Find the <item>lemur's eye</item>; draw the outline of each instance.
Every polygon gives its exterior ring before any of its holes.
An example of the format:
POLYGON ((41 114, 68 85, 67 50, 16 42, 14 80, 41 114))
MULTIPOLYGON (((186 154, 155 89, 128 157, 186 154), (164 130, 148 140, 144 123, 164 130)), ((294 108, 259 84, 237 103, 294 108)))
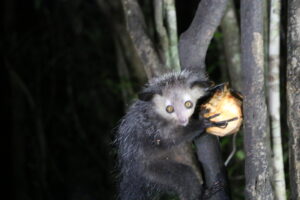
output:
POLYGON ((186 101, 184 104, 186 108, 192 108, 193 107, 193 103, 190 101, 186 101))
POLYGON ((166 110, 169 114, 170 113, 174 112, 174 107, 170 105, 169 104, 166 108, 166 110))

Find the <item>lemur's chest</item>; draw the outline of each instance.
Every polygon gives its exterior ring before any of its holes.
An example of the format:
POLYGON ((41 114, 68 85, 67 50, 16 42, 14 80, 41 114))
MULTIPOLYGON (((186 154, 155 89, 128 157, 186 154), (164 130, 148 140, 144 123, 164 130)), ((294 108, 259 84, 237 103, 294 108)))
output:
POLYGON ((163 159, 168 160, 172 160, 178 163, 180 163, 188 165, 192 165, 194 162, 194 153, 192 147, 192 143, 190 142, 186 142, 188 143, 183 143, 178 145, 175 147, 171 148, 168 150, 163 158, 163 159))

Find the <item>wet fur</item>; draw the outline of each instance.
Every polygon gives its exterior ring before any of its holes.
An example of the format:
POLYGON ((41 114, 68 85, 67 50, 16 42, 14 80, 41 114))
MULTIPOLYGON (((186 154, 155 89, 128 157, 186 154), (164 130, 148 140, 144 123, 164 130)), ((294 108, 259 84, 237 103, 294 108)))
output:
POLYGON ((203 95, 207 80, 207 78, 198 74, 194 74, 188 71, 184 71, 179 73, 170 73, 158 78, 152 79, 143 90, 140 96, 141 100, 137 100, 129 109, 127 113, 123 118, 120 124, 116 141, 118 148, 118 156, 120 171, 120 194, 119 196, 121 200, 135 200, 152 199, 154 194, 167 193, 172 193, 176 194, 183 200, 192 200, 201 199, 202 191, 202 178, 201 173, 196 161, 192 146, 192 140, 204 131, 205 125, 198 120, 190 120, 189 124, 185 127, 176 125, 172 120, 166 118, 163 114, 165 110, 164 106, 157 108, 156 100, 168 92, 175 90, 188 90, 192 94, 203 95), (161 113, 157 110, 163 110, 161 113))

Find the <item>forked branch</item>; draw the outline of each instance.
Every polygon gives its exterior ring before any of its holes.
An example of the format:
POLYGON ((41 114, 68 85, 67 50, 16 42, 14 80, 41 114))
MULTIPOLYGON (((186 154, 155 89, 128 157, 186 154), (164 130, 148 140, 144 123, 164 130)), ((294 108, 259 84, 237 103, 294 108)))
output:
POLYGON ((224 14, 227 4, 228 0, 202 0, 199 4, 194 18, 189 28, 180 36, 179 47, 179 53, 181 66, 184 70, 184 68, 195 68, 201 73, 205 73, 205 59, 207 50, 214 33, 216 29, 219 25, 224 14))
POLYGON ((144 16, 138 3, 137 0, 122 0, 123 7, 126 20, 127 30, 131 38, 135 48, 142 62, 146 72, 148 78, 159 75, 165 71, 165 68, 162 63, 156 51, 155 50, 154 45, 148 35, 146 29, 146 25, 145 21, 144 16))
MULTIPOLYGON (((179 54, 181 66, 182 69, 188 68, 192 69, 201 74, 206 74, 205 65, 205 59, 207 50, 210 42, 217 27, 218 27, 225 12, 228 0, 202 0, 199 5, 194 18, 189 28, 180 36, 179 47, 179 54)), ((222 199, 229 199, 228 186, 226 178, 226 171, 221 156, 221 152, 217 137, 208 134, 195 140, 195 144, 197 148, 198 159, 202 165, 206 181, 205 182, 206 187, 212 189, 216 189, 215 183, 222 184, 222 189, 215 192, 213 196, 209 199, 213 200, 222 199)))

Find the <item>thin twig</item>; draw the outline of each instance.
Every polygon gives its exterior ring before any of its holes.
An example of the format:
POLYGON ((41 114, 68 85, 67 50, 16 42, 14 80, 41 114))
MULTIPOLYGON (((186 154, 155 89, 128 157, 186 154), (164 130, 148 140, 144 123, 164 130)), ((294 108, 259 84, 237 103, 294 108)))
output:
POLYGON ((236 152, 236 139, 237 133, 233 135, 232 142, 232 150, 230 154, 226 160, 224 164, 225 166, 229 166, 228 165, 230 161, 233 157, 236 152))

